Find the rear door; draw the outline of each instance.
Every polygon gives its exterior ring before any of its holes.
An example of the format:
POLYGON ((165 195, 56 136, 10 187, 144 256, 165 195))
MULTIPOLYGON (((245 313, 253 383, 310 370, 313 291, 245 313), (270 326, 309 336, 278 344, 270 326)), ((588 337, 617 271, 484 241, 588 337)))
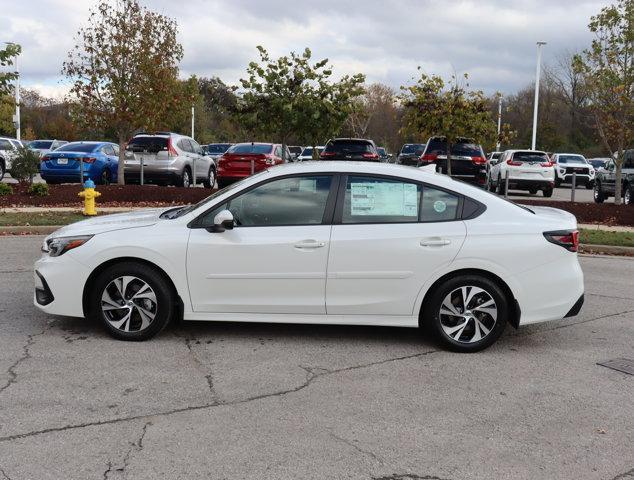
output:
POLYGON ((451 263, 462 246, 466 232, 464 222, 457 219, 462 200, 457 194, 400 178, 354 174, 343 177, 339 195, 331 239, 326 290, 326 306, 328 315, 412 315, 418 292, 435 271, 451 263))

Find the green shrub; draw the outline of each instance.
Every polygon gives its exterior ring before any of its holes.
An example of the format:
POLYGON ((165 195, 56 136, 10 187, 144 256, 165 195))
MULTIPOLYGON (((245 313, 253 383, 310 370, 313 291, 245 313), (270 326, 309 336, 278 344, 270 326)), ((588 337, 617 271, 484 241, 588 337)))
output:
POLYGON ((13 193, 13 191, 12 187, 8 184, 4 183, 0 183, 0 195, 9 195, 13 193))
POLYGON ((36 184, 31 184, 31 185, 28 190, 29 194, 39 196, 48 196, 49 194, 49 189, 47 184, 45 183, 34 183, 36 184))
POLYGON ((20 147, 17 154, 12 161, 11 170, 11 176, 20 182, 27 182, 31 183, 34 176, 39 173, 40 167, 40 156, 38 152, 25 147, 20 147))

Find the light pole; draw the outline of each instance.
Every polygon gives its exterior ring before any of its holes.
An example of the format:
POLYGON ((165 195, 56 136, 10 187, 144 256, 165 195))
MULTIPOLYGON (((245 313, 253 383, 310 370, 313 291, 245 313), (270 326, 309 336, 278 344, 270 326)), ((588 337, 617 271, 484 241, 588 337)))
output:
POLYGON ((498 100, 499 100, 498 105, 498 113, 497 130, 498 140, 496 144, 496 151, 500 151, 500 137, 501 125, 502 103, 502 97, 503 96, 499 95, 498 100))
MULTIPOLYGON (((15 97, 16 109, 13 121, 16 129, 16 139, 21 140, 20 115, 20 82, 18 62, 18 56, 16 53, 15 57, 15 62, 16 76, 15 97)), ((5 42, 5 44, 10 45, 16 45, 12 42, 5 42)))
POLYGON ((532 138, 532 143, 531 150, 536 150, 536 138, 537 122, 538 112, 539 90, 540 77, 541 63, 541 47, 547 43, 539 40, 537 43, 537 58, 536 75, 535 86, 534 109, 533 121, 532 138))
POLYGON ((195 139, 194 135, 195 117, 195 108, 194 104, 192 104, 191 111, 191 135, 192 139, 195 139))

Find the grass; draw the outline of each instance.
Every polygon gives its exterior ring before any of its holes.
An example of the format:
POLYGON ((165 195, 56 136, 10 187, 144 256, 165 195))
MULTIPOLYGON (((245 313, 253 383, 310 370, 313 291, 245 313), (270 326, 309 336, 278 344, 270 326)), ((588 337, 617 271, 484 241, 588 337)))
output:
MULTIPOLYGON (((0 213, 0 226, 60 226, 79 221, 88 218, 78 212, 44 212, 40 213, 12 212, 0 213)), ((621 232, 590 229, 580 229, 580 243, 594 245, 602 245, 634 247, 634 232, 621 232)))

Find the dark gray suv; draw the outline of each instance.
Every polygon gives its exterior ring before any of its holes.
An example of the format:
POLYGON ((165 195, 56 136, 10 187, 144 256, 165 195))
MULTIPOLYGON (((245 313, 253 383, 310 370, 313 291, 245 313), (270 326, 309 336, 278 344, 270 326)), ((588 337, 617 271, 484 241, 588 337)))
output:
MULTIPOLYGON (((594 202, 601 203, 610 197, 615 196, 616 176, 616 166, 613 159, 611 159, 606 162, 605 168, 598 170, 596 174, 594 188, 594 202)), ((634 149, 624 151, 624 159, 621 171, 621 179, 623 204, 630 205, 634 204, 634 149)))

